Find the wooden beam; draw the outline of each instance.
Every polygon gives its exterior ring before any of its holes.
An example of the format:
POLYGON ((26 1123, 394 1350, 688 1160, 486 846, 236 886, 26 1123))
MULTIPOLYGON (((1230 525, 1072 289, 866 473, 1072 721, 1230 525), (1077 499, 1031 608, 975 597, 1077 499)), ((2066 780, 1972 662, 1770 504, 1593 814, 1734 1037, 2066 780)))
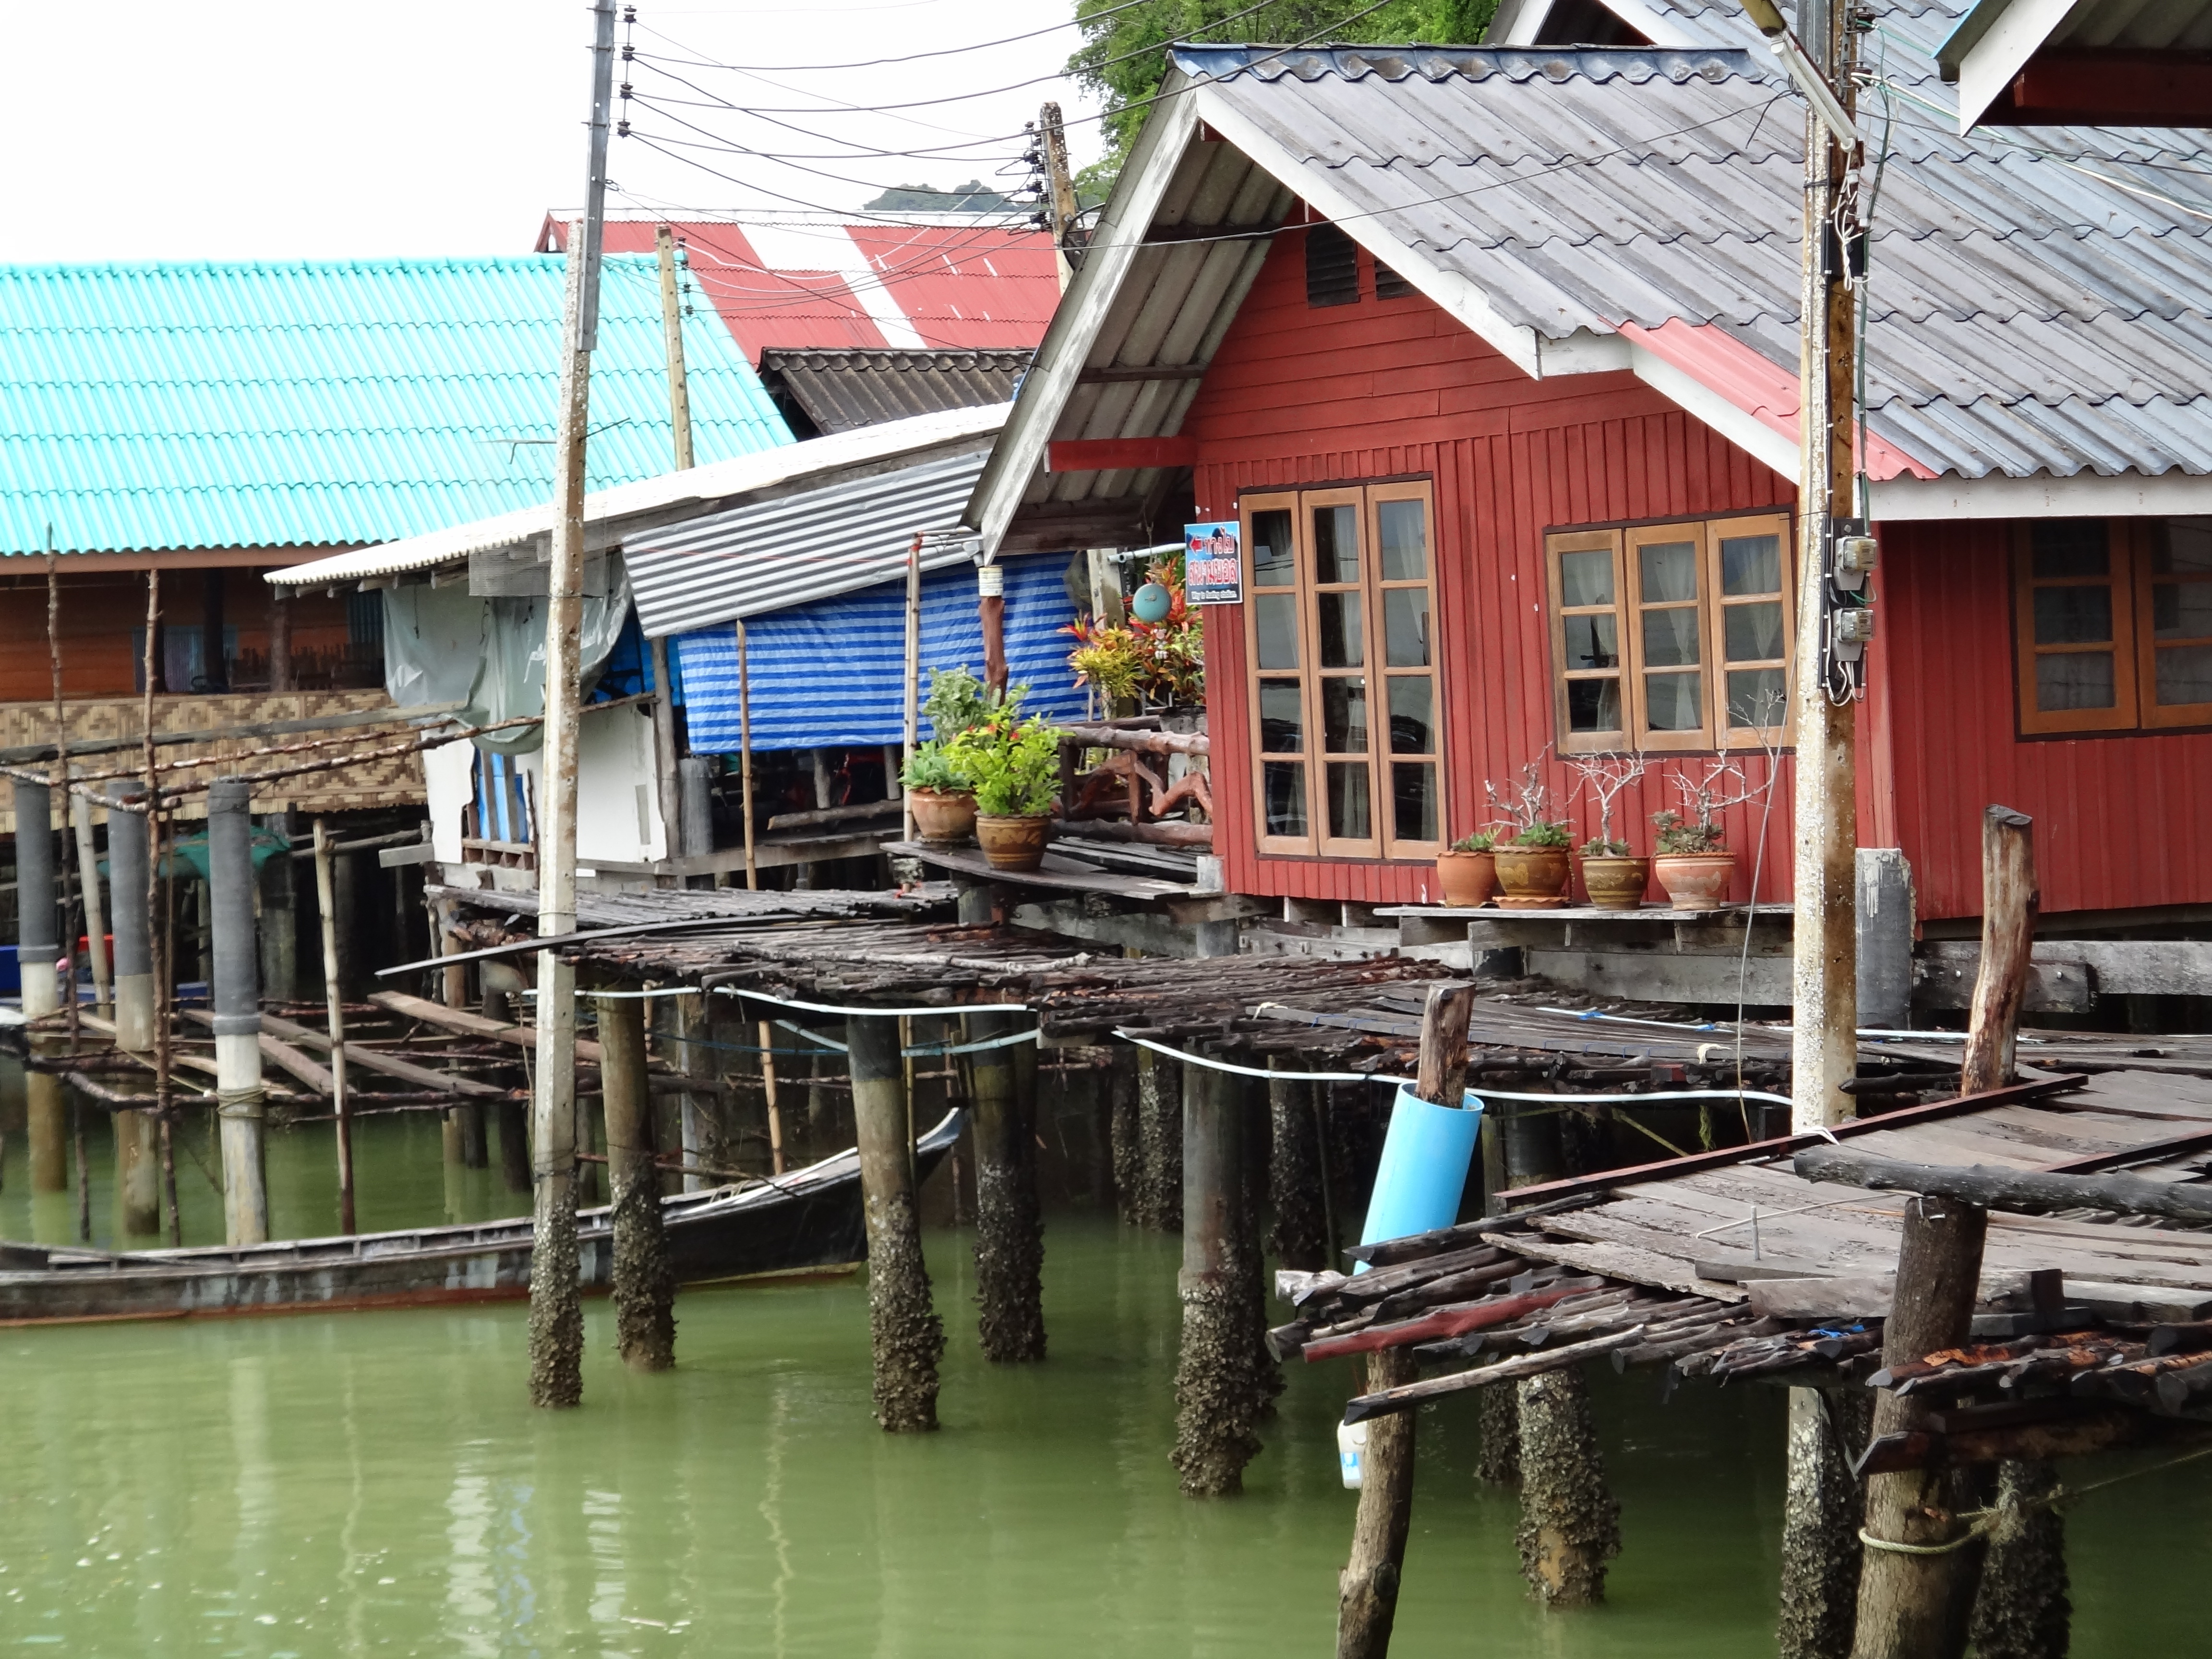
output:
POLYGON ((1796 1153, 1792 1166, 1801 1178, 1882 1190, 1895 1190, 1936 1195, 1986 1208, 2027 1212, 2084 1208, 2202 1223, 2212 1221, 2212 1188, 2120 1173, 2072 1175, 1982 1165, 1953 1166, 1923 1164, 1834 1146, 1814 1146, 1796 1153))
MULTIPOLYGON (((2086 1076, 2069 1074, 1928 1103, 1840 1124, 1822 1133, 1792 1134, 1684 1157, 1511 1189, 1498 1195, 1510 1208, 1586 1194, 1602 1193, 1624 1186, 1783 1156, 1853 1136, 1963 1115, 1996 1106, 2017 1103, 2083 1087, 2086 1076)), ((1634 1104, 1638 1097, 1625 1095, 1623 1103, 1634 1104)))
POLYGON ((1198 380, 1203 378, 1208 366, 1200 363, 1131 368, 1119 367, 1085 368, 1076 378, 1079 385, 1112 384, 1145 384, 1198 380))
MULTIPOLYGON (((196 731, 157 732, 150 741, 157 747, 247 740, 362 726, 396 725, 451 715, 464 706, 459 702, 349 711, 322 716, 240 724, 196 731)), ((137 736, 106 738, 70 738, 69 749, 72 759, 125 750, 138 751, 147 740, 137 736)), ((53 744, 20 745, 0 750, 0 764, 20 764, 55 758, 58 750, 53 744)), ((233 694, 259 696, 313 695, 296 693, 233 694)))
POLYGON ((2203 127, 2212 125, 2212 53, 2174 50, 2047 47, 2034 53, 2008 88, 1981 118, 1982 124, 2203 127))
MULTIPOLYGON (((419 1066, 385 1052, 349 1041, 343 1045, 347 1062, 415 1083, 422 1087, 470 1097, 503 1099, 510 1097, 510 1091, 419 1066)), ((266 1013, 262 1016, 264 1030, 305 1048, 328 1054, 332 1046, 327 1036, 266 1013)))
POLYGON ((1134 471, 1194 466, 1197 457, 1196 440, 1186 435, 1159 437, 1060 441, 1048 444, 1046 470, 1048 473, 1134 471))
POLYGON ((2035 877, 2032 818, 2011 809, 1994 805, 1985 810, 1983 828, 1984 909, 1981 963, 1972 1006, 1970 1028, 1962 1063, 1961 1093, 1972 1094, 2006 1086, 2016 1080, 2015 1047, 2019 1018, 2025 999, 2039 895, 2035 877))
MULTIPOLYGON (((537 1040, 536 1029, 532 1024, 507 1024, 463 1008, 456 1008, 405 994, 380 990, 370 994, 368 1001, 400 1016, 458 1034, 497 1041, 534 1052, 537 1040)), ((603 1060, 599 1044, 580 1037, 574 1042, 577 1058, 598 1066, 603 1060)))

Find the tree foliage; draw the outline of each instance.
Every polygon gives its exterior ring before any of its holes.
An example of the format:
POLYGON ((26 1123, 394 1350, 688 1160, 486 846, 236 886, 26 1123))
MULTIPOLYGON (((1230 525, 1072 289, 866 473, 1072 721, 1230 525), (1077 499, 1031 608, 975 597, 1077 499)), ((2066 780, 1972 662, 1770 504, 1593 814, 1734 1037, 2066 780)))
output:
POLYGON ((1067 62, 1066 71, 1104 100, 1107 154, 1081 175, 1086 197, 1106 194, 1166 75, 1168 44, 1174 41, 1255 42, 1269 44, 1471 44, 1480 41, 1496 9, 1497 0, 1391 0, 1361 17, 1362 0, 1272 0, 1243 15, 1250 0, 1158 0, 1115 11, 1116 0, 1076 0, 1076 18, 1085 41, 1067 62))

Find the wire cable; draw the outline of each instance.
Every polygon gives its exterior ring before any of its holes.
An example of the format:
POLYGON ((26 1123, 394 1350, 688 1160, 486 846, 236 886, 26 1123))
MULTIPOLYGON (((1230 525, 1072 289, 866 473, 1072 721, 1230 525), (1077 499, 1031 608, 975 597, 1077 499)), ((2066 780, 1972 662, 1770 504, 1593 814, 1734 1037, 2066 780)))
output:
POLYGON ((834 64, 753 65, 702 64, 702 67, 712 67, 744 73, 791 73, 838 72, 886 66, 900 66, 916 61, 984 51, 1035 39, 1153 3, 1156 0, 1121 0, 1120 3, 1082 17, 1073 16, 1024 33, 968 46, 912 53, 898 57, 834 64))

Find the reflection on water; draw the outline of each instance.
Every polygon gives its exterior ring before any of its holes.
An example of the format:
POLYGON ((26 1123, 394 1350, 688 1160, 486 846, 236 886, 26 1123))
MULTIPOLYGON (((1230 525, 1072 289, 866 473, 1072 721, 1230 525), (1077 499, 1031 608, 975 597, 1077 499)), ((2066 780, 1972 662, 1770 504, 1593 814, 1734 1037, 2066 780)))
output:
MULTIPOLYGON (((1177 1497, 1170 1468, 1176 1246, 1088 1218, 1054 1218, 1046 1285, 1054 1358, 1041 1368, 989 1368, 975 1352, 966 1236, 933 1233, 927 1244, 950 1332, 940 1435, 892 1439, 870 1422, 865 1286, 856 1279, 684 1294, 675 1373, 633 1377, 612 1362, 606 1306, 591 1308, 585 1408, 548 1415, 526 1406, 521 1305, 0 1332, 0 1643, 79 1655, 752 1655, 789 1656, 1276 1655, 1328 1652, 1353 1498, 1337 1485, 1330 1426, 1352 1377, 1347 1363, 1296 1370, 1243 1500, 1198 1504, 1177 1497)), ((1595 1391, 1627 1539, 1604 1609, 1547 1618, 1524 1601, 1515 1563, 1513 1499, 1475 1486, 1472 1404, 1454 1400, 1423 1415, 1415 1523, 1395 1654, 1712 1658, 1771 1654, 1783 1416, 1769 1391, 1686 1389, 1661 1408, 1650 1379, 1598 1371, 1595 1391)), ((2187 1585, 2212 1511, 2203 1478, 2184 1469, 2092 1498, 2072 1517, 2077 1655, 2194 1650, 2187 1585)), ((363 1207, 369 1225, 432 1220, 446 1205, 437 1134, 380 1123, 364 1137, 363 1207)), ((272 1185, 309 1213, 307 1131, 272 1137, 272 1185)), ((14 1158, 0 1212, 17 1237, 29 1214, 14 1158)))

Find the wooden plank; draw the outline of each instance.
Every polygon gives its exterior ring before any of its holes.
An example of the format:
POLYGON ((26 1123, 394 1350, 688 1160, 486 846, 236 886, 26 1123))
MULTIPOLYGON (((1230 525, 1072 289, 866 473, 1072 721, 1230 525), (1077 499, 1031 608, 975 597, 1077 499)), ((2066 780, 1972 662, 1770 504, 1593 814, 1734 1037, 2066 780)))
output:
POLYGON ((1121 471, 1191 467, 1197 460, 1196 439, 1188 436, 1060 441, 1048 444, 1045 471, 1048 473, 1121 471))
MULTIPOLYGON (((538 1042, 534 1024, 501 1023, 467 1010, 453 1009, 422 998, 399 993, 373 992, 368 1000, 394 1013, 455 1033, 501 1042, 533 1052, 538 1042)), ((596 1066, 602 1062, 601 1047, 595 1042, 579 1037, 574 1040, 576 1058, 596 1066)))
POLYGON ((1611 1243, 1563 1243, 1547 1239, 1529 1239, 1522 1235, 1492 1235, 1492 1241, 1531 1259, 1544 1261, 1632 1282, 1707 1297, 1719 1302, 1741 1303, 1747 1294, 1741 1285, 1705 1279, 1695 1273, 1693 1263, 1611 1243))
POLYGON ((1509 1208, 1584 1193, 1609 1191, 1625 1186, 1747 1162, 1790 1155, 1804 1148, 1869 1133, 1975 1112, 1989 1106, 2042 1097, 2080 1086, 2082 1078, 2065 1076, 1934 1103, 1842 1124, 1821 1133, 1794 1134, 1602 1173, 1510 1189, 1498 1195, 1509 1208))
POLYGON ((1047 852, 1042 868, 1027 873, 994 869, 980 849, 939 847, 921 842, 890 842, 883 848, 888 854, 915 857, 942 868, 995 884, 1102 894, 1142 900, 1192 896, 1193 885, 1103 870, 1047 852))
MULTIPOLYGON (((258 1037, 258 1047, 263 1055, 295 1079, 322 1094, 333 1095, 337 1088, 332 1073, 295 1048, 264 1030, 258 1037)), ((182 1011, 183 1017, 202 1025, 213 1025, 213 1015, 209 1010, 188 1009, 182 1011)))
MULTIPOLYGON (((512 1091, 416 1065, 385 1052, 357 1043, 347 1042, 343 1048, 348 1061, 434 1090, 466 1097, 506 1099, 512 1091)), ((332 1047, 328 1036, 266 1013, 263 1015, 264 1030, 294 1043, 325 1054, 332 1047)))
MULTIPOLYGON (((2212 942, 2171 940, 2044 940, 2034 942, 2032 960, 2036 968, 2087 970, 2081 976, 2094 994, 2212 995, 2212 942)), ((1929 941, 1921 947, 1923 964, 1940 971, 1940 983, 1946 990, 1962 979, 1970 985, 1979 967, 1980 946, 1978 941, 1929 941)), ((1948 1006, 1955 1005, 1929 1001, 1923 1006, 1948 1006)))

